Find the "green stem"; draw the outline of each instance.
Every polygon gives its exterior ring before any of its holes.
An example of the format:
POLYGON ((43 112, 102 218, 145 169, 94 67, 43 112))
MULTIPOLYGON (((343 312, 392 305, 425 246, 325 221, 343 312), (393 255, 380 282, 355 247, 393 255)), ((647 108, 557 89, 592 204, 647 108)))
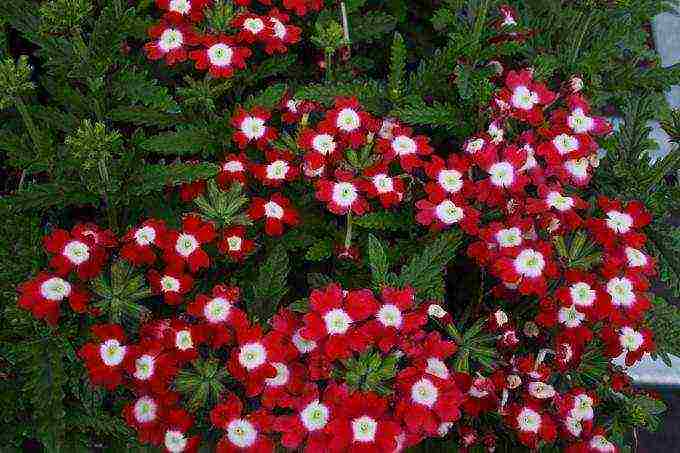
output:
POLYGON ((346 250, 350 249, 352 238, 352 213, 351 209, 350 209, 347 214, 347 225, 345 241, 344 245, 346 250))
POLYGON ((334 53, 332 49, 326 48, 324 52, 325 74, 325 83, 329 84, 333 81, 332 70, 332 57, 333 53, 334 53))
POLYGON ((14 100, 16 108, 19 112, 30 137, 35 147, 40 150, 41 146, 40 133, 39 135, 38 130, 32 118, 29 113, 25 103, 22 98, 17 96, 14 100))
POLYGON ((111 202, 108 194, 109 186, 109 176, 107 167, 106 162, 101 158, 98 163, 98 168, 101 180, 103 185, 103 189, 102 193, 104 201, 106 205, 107 216, 110 229, 117 233, 118 227, 117 214, 116 210, 114 206, 111 202))

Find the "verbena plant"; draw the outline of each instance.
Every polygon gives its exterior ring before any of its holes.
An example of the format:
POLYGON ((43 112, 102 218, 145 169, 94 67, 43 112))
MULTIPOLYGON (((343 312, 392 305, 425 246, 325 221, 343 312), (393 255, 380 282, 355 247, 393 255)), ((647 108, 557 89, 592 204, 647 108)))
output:
POLYGON ((678 349, 679 316, 675 308, 649 292, 650 278, 661 277, 668 295, 678 294, 680 233, 672 221, 678 210, 678 151, 650 164, 647 121, 656 117, 677 144, 680 115, 663 107, 662 93, 679 78, 677 68, 660 68, 646 32, 649 19, 672 2, 523 1, 505 5, 490 0, 429 2, 216 1, 16 1, 3 8, 0 147, 5 151, 1 265, 3 304, 2 362, 3 444, 17 449, 39 442, 49 451, 164 449, 171 451, 306 448, 310 451, 482 448, 569 448, 575 451, 607 451, 633 444, 632 430, 657 428, 664 405, 652 395, 635 390, 612 358, 623 354, 628 365, 648 352, 665 360, 678 349), (603 115, 623 118, 615 132, 603 115))

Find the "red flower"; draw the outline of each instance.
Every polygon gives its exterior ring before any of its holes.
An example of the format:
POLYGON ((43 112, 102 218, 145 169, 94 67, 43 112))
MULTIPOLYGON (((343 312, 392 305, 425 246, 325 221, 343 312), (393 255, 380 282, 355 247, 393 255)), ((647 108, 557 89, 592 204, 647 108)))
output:
POLYGON ((531 403, 522 405, 515 404, 510 407, 506 416, 506 420, 507 424, 516 430, 518 438, 522 444, 532 449, 536 447, 539 441, 547 443, 551 443, 555 440, 557 433, 556 427, 551 417, 537 405, 531 403))
POLYGON ((110 230, 103 230, 95 224, 91 223, 78 223, 71 231, 72 235, 77 238, 93 238, 95 245, 107 248, 113 247, 117 245, 117 239, 114 233, 110 230))
POLYGON ((162 295, 165 303, 169 305, 180 305, 183 301, 183 295, 187 293, 191 290, 193 283, 193 278, 189 275, 173 269, 167 268, 162 274, 155 270, 150 270, 147 276, 153 292, 158 295, 162 295))
POLYGON ((137 432, 140 443, 150 443, 154 445, 158 445, 162 443, 164 434, 163 425, 163 421, 167 416, 168 409, 178 401, 178 395, 171 393, 167 393, 162 396, 143 394, 127 405, 123 409, 123 415, 128 426, 133 427, 137 432))
POLYGON ((350 291, 345 294, 340 286, 336 284, 331 284, 324 289, 312 291, 309 299, 311 311, 303 317, 305 326, 301 332, 302 338, 319 342, 323 341, 323 349, 325 357, 329 360, 348 358, 352 351, 362 351, 365 347, 365 339, 355 334, 354 323, 364 320, 376 312, 378 304, 370 291, 366 290, 350 291))
POLYGON ((259 107, 255 107, 248 112, 240 108, 236 112, 231 121, 231 125, 237 130, 233 135, 233 140, 236 142, 240 149, 244 149, 249 143, 254 142, 260 150, 264 150, 270 141, 274 140, 278 135, 276 130, 266 124, 271 116, 270 112, 259 107))
POLYGON ((216 234, 214 225, 210 222, 205 222, 193 215, 189 215, 183 219, 182 231, 168 231, 163 238, 164 260, 171 268, 179 270, 183 269, 186 263, 191 272, 197 272, 203 268, 207 268, 210 264, 210 260, 208 254, 200 247, 210 242, 214 239, 216 234))
POLYGON ((231 26, 240 30, 236 37, 240 42, 244 42, 250 44, 257 42, 266 42, 271 39, 272 39, 273 29, 267 25, 268 18, 249 12, 244 12, 246 13, 239 14, 231 21, 231 26))
POLYGON ((489 175, 489 177, 478 182, 477 187, 477 199, 491 206, 503 206, 506 201, 506 197, 510 194, 523 194, 525 186, 529 183, 529 177, 519 170, 525 165, 527 157, 526 151, 511 146, 504 149, 501 158, 496 158, 487 164, 484 169, 489 175))
POLYGON ((155 40, 144 45, 148 59, 157 60, 164 58, 169 66, 186 60, 188 56, 187 47, 196 44, 198 40, 192 26, 182 21, 181 15, 168 15, 161 22, 151 27, 148 32, 149 36, 155 40))
POLYGON ((221 252, 229 255, 229 257, 236 261, 242 261, 245 257, 254 250, 255 245, 254 241, 247 239, 245 227, 241 226, 236 226, 227 230, 222 233, 222 238, 218 244, 218 248, 221 252))
POLYGON ((206 192, 207 184, 206 180, 196 180, 196 181, 181 184, 180 189, 180 199, 186 203, 190 202, 194 200, 206 192))
POLYGON ((401 431, 399 424, 392 419, 389 409, 388 401, 372 393, 353 392, 343 399, 333 409, 336 414, 333 420, 328 423, 327 431, 332 437, 327 447, 330 452, 359 451, 369 453, 378 453, 394 451, 397 445, 395 440, 401 431))
POLYGON ((567 133, 560 129, 556 129, 550 133, 551 140, 540 144, 537 149, 537 154, 545 158, 548 164, 553 165, 559 165, 563 162, 586 157, 597 151, 597 145, 587 134, 573 134, 567 133))
POLYGON ((319 128, 331 130, 345 142, 345 144, 356 150, 367 142, 367 136, 369 132, 375 132, 379 126, 376 121, 371 115, 364 111, 358 100, 353 97, 351 98, 336 98, 333 109, 326 112, 324 120, 319 124, 319 128))
POLYGON ((606 217, 605 219, 589 219, 587 223, 597 241, 609 249, 613 248, 617 244, 626 245, 632 247, 639 248, 643 247, 646 241, 646 236, 639 231, 651 222, 651 216, 640 201, 631 201, 624 205, 620 202, 615 200, 611 200, 603 196, 598 198, 598 205, 603 210, 606 217))
POLYGON ((42 272, 32 279, 21 284, 18 288, 20 294, 17 302, 19 307, 32 312, 33 316, 38 319, 44 319, 52 325, 56 325, 59 317, 59 311, 60 303, 67 299, 72 310, 78 313, 83 313, 89 300, 89 296, 87 292, 77 287, 58 276, 51 274, 42 272))
POLYGON ((346 171, 338 170, 334 173, 338 181, 323 179, 316 182, 316 196, 318 200, 328 203, 328 209, 332 212, 339 215, 343 215, 351 211, 360 216, 369 210, 369 206, 366 200, 360 195, 360 182, 354 178, 354 175, 346 171))
POLYGON ((89 235, 82 235, 76 236, 64 230, 58 229, 53 231, 50 235, 45 237, 43 241, 46 250, 54 255, 50 261, 50 265, 59 275, 64 276, 74 270, 82 280, 87 280, 93 278, 99 274, 103 265, 106 260, 106 251, 102 247, 97 245, 93 236, 89 235))
POLYGON ((252 164, 252 173, 266 186, 271 187, 280 187, 286 181, 291 181, 298 177, 299 173, 298 166, 293 163, 295 156, 289 152, 273 150, 266 150, 265 155, 267 162, 266 164, 252 164))
POLYGON ((280 236, 283 232, 283 225, 296 226, 299 222, 298 212, 292 206, 288 199, 279 194, 273 194, 269 200, 257 197, 253 197, 248 213, 249 218, 254 221, 265 218, 265 232, 271 236, 280 236))
POLYGON ((558 273, 557 265, 551 260, 552 250, 550 244, 536 241, 533 245, 506 251, 504 256, 496 261, 493 266, 492 271, 506 283, 517 287, 520 293, 525 295, 534 294, 541 296, 547 292, 547 280, 555 277, 558 273))
POLYGON ((424 136, 413 136, 413 131, 409 128, 401 126, 397 126, 392 131, 392 138, 388 139, 379 139, 377 142, 378 149, 383 153, 383 157, 386 162, 390 162, 395 159, 398 159, 401 166, 405 171, 411 173, 413 169, 424 165, 419 157, 431 154, 433 150, 429 143, 429 139, 424 136))
POLYGON ((582 134, 605 135, 611 132, 612 128, 610 123, 605 118, 590 116, 590 107, 586 100, 579 95, 571 95, 568 99, 569 111, 560 110, 555 113, 552 120, 570 129, 577 134, 582 134))
POLYGON ((269 54, 280 53, 285 53, 287 50, 287 45, 297 43, 300 39, 302 29, 298 27, 288 24, 289 16, 274 8, 268 12, 268 16, 270 31, 268 38, 266 42, 265 52, 269 54))
POLYGON ((425 189, 428 195, 439 199, 443 199, 448 195, 461 194, 466 197, 471 195, 471 187, 469 181, 465 176, 470 168, 470 163, 467 159, 456 154, 451 154, 446 162, 438 156, 432 156, 430 162, 425 164, 425 169, 427 176, 432 180, 426 184, 425 189))
POLYGON ((600 334, 606 347, 605 351, 608 356, 614 358, 624 354, 626 366, 631 366, 641 359, 646 352, 653 352, 655 348, 652 331, 645 328, 636 329, 634 326, 624 325, 625 326, 615 328, 611 327, 605 327, 600 334))
POLYGON ((289 10, 293 10, 298 16, 302 16, 306 15, 310 11, 320 11, 323 6, 323 0, 283 0, 283 7, 289 10))
POLYGON ((386 164, 379 164, 363 170, 363 175, 368 179, 362 179, 359 183, 360 187, 368 196, 378 199, 383 207, 387 208, 398 205, 402 200, 405 190, 404 181, 400 178, 390 176, 386 164))
POLYGON ((218 78, 222 77, 227 78, 232 76, 237 69, 244 69, 246 66, 245 60, 250 57, 252 53, 250 49, 235 45, 234 38, 224 35, 210 35, 200 38, 201 48, 190 52, 189 57, 196 62, 196 69, 203 70, 207 69, 212 76, 218 78))
POLYGON ((245 154, 234 155, 236 154, 230 154, 225 157, 224 161, 221 165, 220 170, 216 178, 217 182, 222 189, 228 189, 232 182, 239 182, 245 186, 247 174, 246 170, 249 165, 248 160, 245 154))
POLYGON ((416 201, 416 206, 419 210, 416 216, 416 221, 425 226, 430 226, 432 230, 438 231, 456 224, 469 234, 474 234, 477 232, 480 213, 476 210, 465 203, 461 196, 457 195, 449 198, 438 199, 438 196, 430 196, 430 199, 416 201))
POLYGON ((399 398, 395 408, 395 415, 400 418, 409 432, 426 436, 437 436, 440 424, 454 422, 460 418, 460 412, 459 407, 463 400, 463 395, 452 379, 441 379, 430 374, 426 374, 416 368, 410 367, 400 372, 397 378, 396 385, 399 392, 399 398))
POLYGON ((232 453, 248 451, 258 453, 274 452, 274 446, 271 440, 265 435, 272 430, 273 417, 262 409, 246 415, 241 400, 232 393, 228 393, 224 401, 214 407, 210 413, 210 420, 215 427, 226 431, 217 444, 217 453, 232 453))
POLYGON ((211 296, 199 294, 194 301, 188 304, 187 309, 188 313, 206 322, 205 329, 213 347, 218 348, 232 341, 232 331, 226 327, 237 328, 245 328, 248 324, 246 313, 235 307, 240 298, 240 290, 236 287, 227 287, 222 285, 218 285, 213 288, 211 296))
POLYGON ((275 379, 277 375, 277 368, 272 364, 286 359, 286 348, 283 344, 283 336, 278 332, 274 331, 264 335, 260 326, 241 326, 236 329, 238 346, 233 349, 229 360, 228 367, 230 374, 245 386, 247 396, 252 397, 262 393, 267 379, 275 379))
POLYGON ((577 228, 582 224, 582 220, 576 212, 576 210, 584 210, 589 206, 586 202, 576 195, 565 195, 563 191, 559 185, 549 186, 541 184, 538 188, 539 199, 528 198, 526 204, 526 212, 529 214, 543 214, 539 219, 539 224, 549 231, 554 231, 560 228, 564 225, 568 230, 573 230, 577 228))
POLYGON ((184 16, 194 22, 198 22, 202 20, 204 15, 203 12, 210 0, 156 0, 157 7, 168 12, 165 17, 176 16, 176 20, 181 20, 184 16))
POLYGON ((175 453, 179 452, 186 453, 196 453, 200 443, 200 438, 197 436, 189 436, 188 433, 193 424, 193 420, 188 412, 180 409, 173 409, 168 412, 165 422, 163 437, 163 443, 164 451, 171 453, 175 453))
POLYGON ((104 386, 107 390, 113 390, 123 382, 123 370, 128 367, 132 359, 132 355, 125 344, 125 335, 122 328, 115 324, 99 324, 92 326, 92 333, 98 341, 87 343, 78 351, 78 356, 85 362, 92 384, 104 386))
POLYGON ((498 96, 511 107, 511 112, 514 117, 528 122, 533 125, 539 125, 543 120, 542 106, 550 104, 556 99, 556 94, 548 90, 546 86, 540 83, 533 81, 533 77, 531 72, 527 70, 517 72, 515 71, 510 71, 507 76, 505 82, 506 86, 498 96))
POLYGON ((130 263, 137 266, 153 264, 157 258, 152 246, 160 246, 161 238, 166 234, 166 227, 164 221, 153 219, 149 219, 137 227, 130 229, 123 238, 124 244, 119 254, 130 263))
POLYGON ((316 130, 308 128, 303 129, 298 138, 298 146, 307 152, 304 156, 304 162, 309 170, 317 170, 321 169, 326 165, 334 162, 342 156, 342 146, 336 141, 334 128, 327 124, 320 124, 316 130))
POLYGON ((155 394, 162 394, 168 391, 168 383, 172 382, 177 372, 177 365, 172 355, 165 351, 163 344, 157 340, 146 340, 134 348, 132 352, 133 358, 128 364, 127 370, 132 379, 135 386, 140 392, 152 392, 155 394))
POLYGON ((325 397, 321 400, 316 384, 310 384, 304 389, 304 394, 295 400, 294 407, 295 413, 291 415, 281 415, 275 421, 273 427, 276 431, 281 433, 281 443, 283 447, 291 449, 298 449, 304 446, 303 452, 308 453, 321 453, 325 452, 330 441, 330 436, 325 429, 332 417, 332 408, 335 401, 333 397, 338 388, 332 384, 327 388, 325 397))
POLYGON ((206 341, 207 333, 203 325, 192 325, 178 319, 171 319, 167 326, 162 332, 158 339, 162 341, 165 349, 171 354, 173 359, 176 363, 181 364, 195 359, 199 356, 198 346, 206 341))

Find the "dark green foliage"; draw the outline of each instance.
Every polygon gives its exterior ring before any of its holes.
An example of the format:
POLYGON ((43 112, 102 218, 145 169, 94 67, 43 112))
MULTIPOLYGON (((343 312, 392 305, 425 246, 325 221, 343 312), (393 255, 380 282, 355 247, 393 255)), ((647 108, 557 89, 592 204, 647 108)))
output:
POLYGON ((670 368, 671 364, 669 354, 677 355, 680 350, 680 309, 670 304, 660 297, 655 297, 652 301, 653 307, 647 314, 645 319, 650 328, 654 328, 655 336, 656 351, 651 355, 654 357, 660 357, 670 368))

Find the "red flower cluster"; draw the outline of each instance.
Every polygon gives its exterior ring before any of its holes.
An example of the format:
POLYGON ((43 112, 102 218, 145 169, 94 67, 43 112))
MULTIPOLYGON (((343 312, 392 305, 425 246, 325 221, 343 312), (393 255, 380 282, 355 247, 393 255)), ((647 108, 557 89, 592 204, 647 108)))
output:
MULTIPOLYGON (((243 9, 232 21, 231 26, 239 32, 233 35, 217 34, 200 34, 195 25, 204 19, 205 11, 212 3, 208 0, 156 0, 156 6, 164 12, 160 21, 149 29, 148 34, 152 40, 145 45, 146 56, 152 60, 164 59, 167 65, 171 65, 191 59, 195 62, 196 69, 207 71, 215 78, 227 78, 246 67, 246 60, 252 56, 255 44, 261 44, 267 54, 285 53, 289 45, 296 43, 300 40, 301 29, 289 23, 289 16, 274 8, 266 14, 261 16, 243 9)), ((316 0, 308 1, 284 1, 284 7, 293 10, 300 15, 304 15, 308 10, 319 10, 323 3, 316 0)), ((251 1, 237 1, 236 3, 247 7, 251 1)), ((262 2, 270 6, 271 2, 262 2)))

